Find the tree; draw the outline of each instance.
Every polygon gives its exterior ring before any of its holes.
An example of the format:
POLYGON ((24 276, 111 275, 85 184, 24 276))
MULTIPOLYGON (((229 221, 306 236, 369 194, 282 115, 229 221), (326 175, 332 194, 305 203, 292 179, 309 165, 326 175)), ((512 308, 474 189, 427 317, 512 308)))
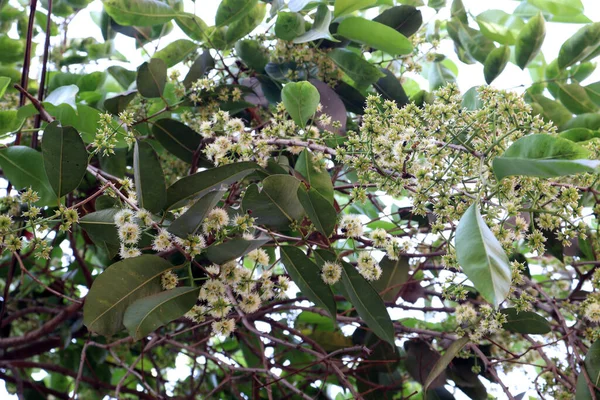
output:
POLYGON ((0 3, 0 130, 3 140, 0 162, 7 195, 0 199, 1 262, 0 379, 20 398, 106 398, 398 399, 509 398, 599 398, 600 242, 597 229, 600 210, 600 83, 582 84, 594 71, 600 50, 600 23, 587 19, 580 0, 522 0, 511 15, 496 9, 474 15, 460 2, 347 0, 321 1, 222 0, 211 27, 177 0, 103 0, 101 12, 90 12, 105 40, 71 39, 65 34, 75 14, 90 13, 89 0, 33 0, 0 3), (485 81, 491 84, 510 63, 529 71, 534 82, 521 94, 484 85, 461 94, 454 81, 463 64, 482 64, 485 81), (557 60, 547 63, 542 53, 546 23, 580 24, 581 30, 563 42, 557 60), (132 38, 147 61, 133 66, 114 46, 124 35, 132 38), (450 19, 439 14, 423 25, 422 11, 450 9, 450 19), (452 42, 461 67, 440 51, 444 42, 452 42), (420 74, 430 85, 423 89, 414 77, 420 74), (532 378, 513 381, 514 371, 532 378))

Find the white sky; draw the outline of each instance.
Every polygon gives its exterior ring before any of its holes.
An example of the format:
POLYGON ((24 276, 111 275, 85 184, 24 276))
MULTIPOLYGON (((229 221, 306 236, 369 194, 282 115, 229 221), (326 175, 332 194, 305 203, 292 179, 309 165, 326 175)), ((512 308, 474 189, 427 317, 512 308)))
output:
MULTIPOLYGON (((583 25, 577 24, 570 24, 548 23, 546 37, 542 48, 545 58, 548 63, 557 57, 561 44, 575 33, 583 25)), ((458 85, 463 92, 472 87, 485 84, 483 73, 483 68, 482 64, 468 65, 459 62, 455 54, 452 45, 449 41, 439 50, 457 64, 459 70, 458 85)), ((102 36, 100 30, 92 20, 88 11, 79 13, 69 25, 68 36, 72 38, 93 37, 102 42, 102 36)), ((527 70, 523 71, 513 64, 509 63, 504 71, 492 84, 498 88, 520 90, 518 85, 527 85, 531 83, 531 79, 527 70)), ((473 16, 487 10, 498 9, 510 13, 518 6, 519 2, 511 0, 462 0, 466 8, 473 16)), ((193 12, 210 25, 214 24, 214 16, 220 0, 198 0, 194 3, 190 0, 184 0, 185 11, 193 12)), ((116 41, 116 49, 126 56, 133 65, 138 65, 145 61, 141 51, 136 49, 134 39, 119 35, 116 41)), ((535 375, 535 371, 530 370, 525 373, 510 373, 503 381, 507 383, 514 396, 530 388, 531 381, 535 375)), ((581 0, 585 8, 585 15, 595 22, 600 20, 600 0, 581 0)), ((431 9, 423 7, 423 19, 425 23, 438 19, 446 19, 449 15, 449 10, 445 9, 438 15, 431 9)), ((169 374, 169 378, 183 377, 189 375, 189 369, 178 359, 177 368, 169 374)), ((600 66, 584 83, 600 81, 600 66)), ((89 72, 102 69, 115 63, 102 61, 96 66, 92 66, 89 72)), ((102 7, 100 0, 95 0, 87 9, 94 11, 100 11, 102 7)), ((17 398, 6 393, 4 386, 0 384, 0 399, 17 398)), ((185 37, 176 25, 169 38, 185 37)), ((487 385, 493 395, 504 399, 504 394, 487 385)), ((428 89, 426 81, 418 80, 423 89, 428 89)), ((461 392, 457 392, 456 399, 467 399, 461 392)), ((159 45, 159 49, 169 43, 164 41, 159 45)), ((528 394, 535 396, 535 392, 529 390, 528 394)), ((35 379, 41 379, 44 375, 39 375, 35 379)), ((418 317, 422 317, 423 313, 419 313, 418 317)), ((148 46, 149 51, 154 47, 148 46)), ((40 52, 42 46, 38 46, 40 52)))

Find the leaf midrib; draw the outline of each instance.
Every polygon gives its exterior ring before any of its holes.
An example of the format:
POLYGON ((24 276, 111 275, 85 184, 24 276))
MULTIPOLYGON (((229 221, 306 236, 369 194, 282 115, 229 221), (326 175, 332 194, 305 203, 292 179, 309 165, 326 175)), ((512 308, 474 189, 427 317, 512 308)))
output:
POLYGON ((140 337, 138 335, 143 324, 146 319, 159 307, 168 302, 176 299, 182 296, 186 295, 195 290, 197 290, 197 288, 190 288, 190 289, 173 297, 168 298, 161 302, 160 302, 150 309, 140 321, 137 325, 137 327, 135 331, 135 336, 136 338, 140 337))

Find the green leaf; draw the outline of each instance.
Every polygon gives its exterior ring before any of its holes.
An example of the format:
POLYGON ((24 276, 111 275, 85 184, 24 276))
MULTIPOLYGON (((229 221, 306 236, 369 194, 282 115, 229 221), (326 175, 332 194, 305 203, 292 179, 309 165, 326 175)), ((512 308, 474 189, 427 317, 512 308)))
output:
POLYGON ((120 210, 116 208, 110 208, 86 214, 84 217, 80 218, 79 224, 86 232, 95 244, 106 251, 109 257, 112 258, 119 250, 120 243, 117 228, 114 222, 114 216, 120 210))
POLYGON ((548 98, 542 95, 531 95, 532 99, 541 106, 542 116, 545 121, 553 121, 555 125, 562 125, 568 121, 571 120, 572 116, 571 112, 564 107, 562 103, 548 98))
POLYGON ((0 76, 0 98, 3 96, 11 81, 11 78, 2 76, 0 76))
POLYGON ((313 188, 317 191, 333 205, 334 199, 334 191, 330 176, 326 168, 315 162, 312 153, 306 149, 299 154, 295 167, 295 171, 301 174, 305 178, 309 188, 313 188))
POLYGON ((165 180, 160 160, 152 147, 148 142, 136 141, 134 149, 133 170, 134 168, 134 179, 138 203, 140 207, 145 209, 153 213, 158 213, 165 205, 167 198, 165 180))
POLYGON ((214 59, 208 50, 205 50, 202 54, 198 56, 190 68, 183 81, 183 83, 186 88, 190 88, 192 84, 199 79, 205 76, 215 66, 214 59))
POLYGON ((136 80, 136 71, 131 71, 119 66, 110 66, 107 70, 110 75, 124 88, 122 89, 128 89, 131 84, 136 80))
POLYGON ((282 246, 280 249, 282 262, 291 278, 305 296, 311 301, 328 312, 331 317, 335 320, 337 314, 336 305, 331 288, 322 280, 320 268, 315 263, 311 261, 303 251, 293 246, 282 246))
POLYGON ((157 121, 153 124, 152 131, 153 135, 166 150, 180 159, 188 163, 192 162, 194 154, 199 147, 202 137, 186 125, 178 121, 171 119, 165 118, 157 121))
POLYGON ((303 185, 298 186, 297 194, 298 198, 308 217, 318 231, 328 238, 334 230, 337 218, 337 214, 335 209, 332 204, 315 189, 311 187, 309 190, 305 189, 303 185))
POLYGON ((509 292, 511 281, 511 271, 508 258, 500 243, 486 224, 480 213, 476 203, 469 207, 460 220, 456 232, 455 245, 457 258, 459 265, 481 295, 485 299, 496 307, 503 302, 509 292))
POLYGON ((259 236, 259 237, 251 240, 247 240, 242 238, 234 238, 220 244, 212 245, 206 249, 206 257, 212 262, 216 264, 222 264, 241 257, 269 242, 271 239, 266 236, 259 236))
POLYGON ((374 88, 387 100, 395 101, 399 108, 409 103, 409 99, 404 90, 398 79, 394 74, 394 73, 384 68, 380 68, 380 70, 385 76, 380 79, 374 84, 374 88))
POLYGON ((510 49, 507 45, 497 48, 490 52, 484 64, 484 76, 487 84, 491 84, 492 81, 500 75, 508 63, 510 56, 510 49))
POLYGON ((489 53, 496 48, 494 42, 480 32, 467 26, 462 25, 457 21, 450 21, 448 24, 449 33, 453 26, 456 30, 456 35, 458 36, 459 42, 464 48, 469 56, 473 59, 483 64, 489 53))
POLYGON ((516 308, 507 308, 500 311, 507 317, 507 322, 503 324, 503 328, 509 331, 524 334, 544 334, 551 331, 550 325, 545 318, 533 312, 523 311, 518 312, 516 308))
POLYGON ((518 17, 499 10, 487 10, 478 15, 475 19, 479 26, 482 34, 490 39, 502 44, 509 45, 514 44, 519 33, 524 26, 525 25, 522 20, 518 17))
POLYGON ((88 154, 85 145, 78 132, 72 126, 60 126, 59 121, 54 121, 45 128, 42 143, 42 152, 44 165, 47 177, 54 192, 59 198, 69 193, 78 187, 86 172, 88 161, 88 154))
POLYGON ((566 84, 564 83, 557 83, 559 90, 559 98, 563 105, 570 111, 575 114, 591 113, 597 111, 598 107, 589 97, 586 90, 582 86, 577 83, 566 84))
POLYGON ((335 0, 334 5, 334 17, 339 17, 353 12, 357 10, 363 9, 372 6, 376 5, 376 0, 335 0))
POLYGON ((269 60, 265 53, 265 49, 261 46, 259 42, 255 40, 251 40, 241 40, 237 42, 235 48, 237 54, 247 66, 259 72, 264 71, 264 69, 269 60))
POLYGON ((590 129, 595 130, 600 130, 600 114, 596 113, 588 113, 579 115, 569 120, 563 122, 560 126, 559 131, 563 131, 568 129, 581 127, 590 129))
POLYGON ((335 42, 340 42, 330 34, 329 28, 332 18, 332 14, 328 7, 324 4, 320 3, 314 16, 314 21, 310 30, 294 39, 292 43, 303 43, 320 39, 326 39, 335 42))
POLYGON ((157 256, 151 255, 142 255, 138 257, 125 259, 110 266, 96 278, 86 298, 83 313, 83 322, 90 331, 106 336, 111 336, 119 332, 123 327, 123 318, 127 308, 137 300, 162 291, 161 274, 174 268, 169 262, 157 256))
POLYGON ((167 68, 172 67, 182 61, 190 54, 194 52, 198 47, 195 43, 189 40, 185 39, 179 39, 169 43, 166 47, 158 51, 153 55, 152 59, 159 59, 163 60, 167 68))
POLYGON ((24 122, 25 118, 19 116, 18 110, 0 110, 0 134, 3 134, 19 130, 24 122))
POLYGON ((600 47, 600 21, 592 24, 586 25, 579 30, 571 37, 564 42, 560 49, 558 59, 558 66, 561 70, 581 61, 586 61, 588 57, 596 53, 600 47))
POLYGON ((408 281, 410 267, 407 259, 401 257, 396 261, 389 259, 386 255, 379 263, 382 270, 382 276, 377 280, 372 282, 373 288, 379 293, 384 301, 393 302, 397 299, 398 295, 403 288, 403 284, 408 281))
POLYGON ((215 19, 216 26, 221 27, 232 23, 239 20, 252 10, 257 4, 259 0, 223 0, 218 7, 215 19))
POLYGON ((182 238, 186 238, 190 235, 195 234, 199 231, 206 216, 217 204, 222 198, 224 191, 220 190, 215 190, 203 196, 190 207, 186 212, 171 223, 168 229, 169 232, 182 238))
POLYGON ((0 149, 0 164, 5 178, 10 181, 15 189, 20 190, 30 187, 37 192, 40 198, 37 206, 52 205, 57 205, 57 198, 48 180, 44 167, 43 154, 27 146, 12 146, 6 148, 0 149))
POLYGON ((178 14, 175 18, 175 21, 182 31, 189 37, 194 40, 202 42, 206 40, 206 32, 208 25, 199 17, 191 13, 187 13, 183 12, 178 14))
POLYGON ((600 137, 600 132, 585 128, 573 128, 560 132, 558 136, 569 140, 575 142, 581 142, 589 140, 600 137))
POLYGON ((342 71, 348 75, 356 84, 359 90, 367 88, 385 75, 379 71, 379 69, 367 61, 360 55, 349 50, 338 48, 334 48, 328 55, 342 71))
POLYGON ((528 3, 542 10, 550 13, 557 16, 576 16, 584 13, 584 8, 581 0, 528 0, 528 3))
POLYGON ((318 91, 309 81, 302 81, 300 82, 294 82, 286 84, 283 89, 281 94, 283 103, 287 111, 299 128, 304 128, 308 120, 315 114, 320 100, 320 96, 318 91))
MULTIPOLYGON (((435 365, 441 358, 440 354, 434 349, 432 349, 431 345, 422 339, 417 338, 406 341, 403 346, 406 352, 404 363, 406 369, 414 380, 424 385, 427 378, 435 365)), ((429 386, 430 389, 441 387, 446 383, 446 374, 443 370, 429 386)))
POLYGON ((347 17, 339 24, 337 33, 349 39, 361 44, 376 48, 392 55, 399 55, 410 54, 413 49, 412 43, 403 35, 391 27, 375 21, 371 21, 361 17, 347 17))
MULTIPOLYGON (((593 385, 597 386, 600 381, 600 340, 596 340, 590 347, 586 355, 583 368, 585 368, 590 381, 593 385)), ((590 400, 594 398, 591 393, 584 373, 581 371, 578 376, 576 390, 575 400, 590 400)), ((600 391, 595 388, 594 393, 595 399, 600 395, 600 391)))
POLYGON ((350 301, 359 315, 371 330, 379 337, 394 347, 394 341, 395 333, 393 325, 384 303, 377 292, 358 272, 353 266, 345 262, 342 262, 342 283, 350 301))
POLYGON ((257 185, 250 185, 247 190, 242 201, 242 207, 245 212, 250 214, 256 219, 256 223, 260 225, 264 225, 284 230, 288 227, 291 222, 299 220, 304 214, 304 210, 298 198, 297 193, 298 188, 301 182, 297 179, 289 175, 271 175, 263 180, 263 188, 260 192, 257 185))
POLYGON ((0 64, 9 64, 23 61, 24 54, 25 48, 24 41, 20 39, 13 39, 9 37, 5 34, 0 34, 0 49, 3 49, 0 53, 0 64))
POLYGON ((600 160, 591 160, 585 159, 588 155, 587 150, 567 139, 541 134, 536 134, 523 137, 514 142, 501 157, 493 158, 493 170, 498 181, 508 176, 533 176, 543 178, 548 178, 588 172, 594 173, 600 164, 600 160))
POLYGON ((523 69, 538 55, 546 35, 545 21, 541 12, 531 18, 521 30, 516 40, 515 53, 516 64, 522 69, 523 69))
POLYGON ((585 90, 587 94, 591 101, 593 101, 596 105, 596 106, 600 107, 600 82, 595 82, 584 87, 585 90))
POLYGON ((222 185, 228 185, 241 179, 252 172, 260 168, 257 164, 250 162, 240 162, 238 163, 225 165, 220 167, 213 168, 182 178, 167 188, 167 207, 172 208, 180 202, 188 199, 193 196, 201 197, 210 191, 220 187, 222 185))
POLYGON ((263 20, 266 14, 266 4, 260 3, 252 7, 251 11, 235 22, 229 25, 225 34, 225 39, 228 44, 233 43, 239 39, 240 39, 252 32, 263 20))
POLYGON ((292 12, 279 12, 277 15, 277 20, 275 26, 275 34, 278 38, 283 40, 290 41, 301 35, 305 32, 305 22, 303 17, 301 14, 292 12))
POLYGON ((73 109, 77 110, 76 100, 76 96, 79 90, 79 88, 75 85, 66 85, 58 88, 54 90, 46 97, 45 102, 58 106, 63 104, 67 104, 73 108, 73 109))
POLYGON ((469 342, 469 338, 465 336, 453 342, 446 350, 444 354, 440 357, 432 368, 428 376, 423 385, 423 391, 427 391, 431 385, 446 369, 455 357, 465 345, 469 342))
POLYGON ((149 62, 145 62, 138 68, 138 72, 136 80, 137 84, 137 89, 142 96, 146 98, 153 98, 162 96, 167 80, 167 68, 165 63, 162 59, 152 58, 149 62))
POLYGON ((422 24, 423 23, 422 14, 418 9, 413 6, 407 5, 401 5, 399 6, 395 6, 385 10, 385 11, 373 19, 373 21, 386 25, 394 29, 406 37, 409 37, 418 31, 422 24))
POLYGON ((178 287, 173 289, 165 291, 146 297, 137 300, 127 307, 123 317, 123 323, 132 337, 136 340, 140 340, 160 327, 183 316, 187 312, 195 305, 198 298, 199 288, 191 287, 178 287))
POLYGON ((441 62, 436 61, 432 63, 429 69, 428 78, 431 92, 432 91, 445 86, 456 81, 456 77, 454 73, 445 65, 441 62))
POLYGON ((103 3, 105 10, 116 23, 123 26, 147 26, 163 24, 168 22, 172 19, 177 16, 177 12, 170 7, 167 3, 157 0, 104 0, 103 3))
POLYGON ((126 109, 130 102, 134 99, 137 94, 137 90, 132 90, 115 96, 104 100, 104 108, 113 115, 117 115, 121 112, 126 109))

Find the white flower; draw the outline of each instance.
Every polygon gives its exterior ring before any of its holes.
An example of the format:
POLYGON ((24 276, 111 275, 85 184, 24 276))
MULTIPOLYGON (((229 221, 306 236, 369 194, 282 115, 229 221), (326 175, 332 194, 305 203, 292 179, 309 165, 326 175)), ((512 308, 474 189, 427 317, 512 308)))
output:
POLYGON ((251 260, 259 264, 264 265, 268 265, 269 263, 269 257, 267 253, 264 249, 255 249, 247 254, 247 257, 251 260))
POLYGON ((464 303, 466 304, 461 304, 456 307, 455 312, 456 321, 460 326, 464 323, 471 324, 475 322, 477 317, 477 313, 473 307, 470 303, 464 303))
POLYGON ((223 318, 227 316, 231 310, 231 305, 222 298, 219 298, 214 301, 210 302, 210 307, 209 314, 214 317, 219 318, 223 318))
POLYGON ((138 225, 131 222, 127 222, 120 226, 118 231, 119 237, 122 242, 126 244, 134 244, 138 242, 140 237, 140 229, 138 225))
POLYGON ((165 251, 170 250, 173 246, 170 233, 166 229, 161 229, 158 233, 153 242, 152 246, 153 250, 158 251, 165 251))
POLYGON ((358 215, 347 215, 349 214, 343 216, 340 222, 340 227, 347 237, 360 237, 363 233, 363 228, 362 224, 358 215))
POLYGON ((203 322, 205 319, 205 315, 207 311, 207 307, 200 305, 194 305, 191 310, 188 311, 184 316, 184 317, 189 319, 197 323, 203 322))
POLYGON ((322 267, 321 277, 324 282, 329 285, 333 285, 340 280, 342 268, 338 263, 325 262, 322 267))
POLYGON ((200 291, 199 296, 199 300, 206 300, 211 302, 216 300, 224 296, 225 292, 225 287, 221 281, 214 279, 210 279, 205 282, 200 291))
POLYGON ((119 227, 123 226, 125 223, 132 222, 133 218, 133 213, 131 210, 127 209, 122 209, 114 215, 114 221, 118 228, 119 227))
POLYGON ((591 322, 600 322, 600 303, 596 302, 592 302, 594 303, 589 303, 585 309, 585 313, 584 314, 585 318, 591 322))
POLYGON ((214 334, 222 336, 229 336, 234 331, 235 327, 235 323, 234 319, 224 319, 226 320, 214 321, 211 326, 214 334))
POLYGON ((208 233, 214 230, 216 231, 229 224, 229 217, 227 213, 224 209, 217 207, 210 211, 204 221, 203 228, 205 233, 208 233))
POLYGON ((131 258, 136 257, 141 255, 141 252, 137 247, 133 246, 127 246, 123 244, 121 244, 119 254, 123 259, 131 258))
POLYGON ((387 233, 384 229, 380 228, 376 228, 378 229, 373 230, 369 235, 375 247, 381 247, 385 245, 387 241, 387 233))
POLYGON ((153 222, 151 213, 148 211, 144 209, 139 209, 136 213, 136 217, 146 226, 151 226, 153 222))
POLYGON ((178 281, 178 276, 174 273, 171 271, 167 271, 161 275, 161 283, 163 290, 168 290, 173 289, 177 287, 178 281))
POLYGON ((243 296, 239 303, 239 306, 241 310, 248 314, 252 313, 256 311, 260 308, 261 303, 259 295, 253 292, 243 296))

